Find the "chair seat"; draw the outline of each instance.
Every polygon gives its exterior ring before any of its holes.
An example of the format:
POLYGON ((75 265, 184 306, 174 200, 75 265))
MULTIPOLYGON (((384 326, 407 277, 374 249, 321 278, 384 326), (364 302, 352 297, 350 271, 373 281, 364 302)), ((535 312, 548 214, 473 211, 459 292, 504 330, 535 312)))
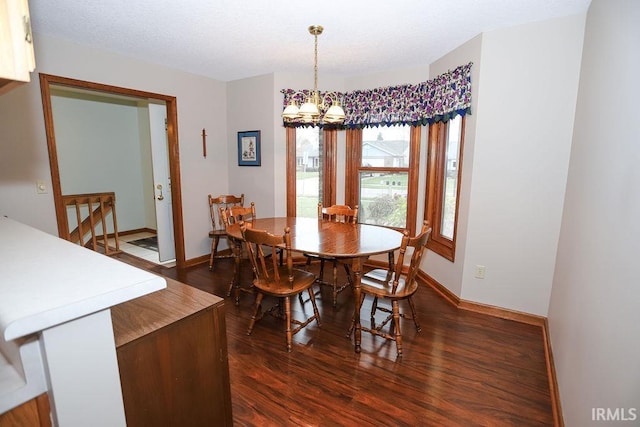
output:
POLYGON ((279 268, 280 281, 255 279, 253 283, 256 288, 265 293, 274 296, 280 297, 297 294, 309 288, 315 281, 315 274, 303 270, 293 269, 293 286, 290 288, 289 275, 286 265, 279 268))
POLYGON ((219 230, 213 230, 209 231, 209 237, 216 237, 214 236, 222 237, 227 235, 227 234, 226 230, 221 229, 219 230))
POLYGON ((403 299, 414 294, 418 290, 418 285, 416 281, 413 281, 407 285, 404 277, 400 277, 397 288, 394 293, 392 289, 393 285, 393 274, 387 281, 388 270, 384 269, 375 269, 362 276, 361 281, 361 287, 363 291, 374 296, 387 298, 392 300, 395 299, 403 299))

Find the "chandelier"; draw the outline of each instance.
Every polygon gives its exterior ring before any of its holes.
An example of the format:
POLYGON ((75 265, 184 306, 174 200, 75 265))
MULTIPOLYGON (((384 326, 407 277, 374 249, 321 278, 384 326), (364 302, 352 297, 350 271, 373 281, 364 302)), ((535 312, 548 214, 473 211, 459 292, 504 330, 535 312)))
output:
POLYGON ((337 93, 333 92, 325 92, 321 96, 317 89, 318 73, 318 37, 323 31, 323 27, 319 25, 313 25, 308 28, 309 33, 314 36, 315 40, 314 73, 314 89, 299 108, 294 96, 303 92, 297 92, 291 97, 291 101, 284 110, 281 117, 286 121, 300 121, 304 123, 316 124, 320 123, 333 124, 340 124, 344 122, 345 118, 345 112, 341 105, 337 93), (320 112, 326 109, 326 113, 322 117, 320 112), (330 102, 329 108, 327 108, 330 102))

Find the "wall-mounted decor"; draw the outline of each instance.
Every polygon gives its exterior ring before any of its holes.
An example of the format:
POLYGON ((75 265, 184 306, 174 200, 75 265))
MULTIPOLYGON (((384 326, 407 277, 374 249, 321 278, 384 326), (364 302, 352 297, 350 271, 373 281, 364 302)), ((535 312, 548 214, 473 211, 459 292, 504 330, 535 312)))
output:
POLYGON ((245 131, 243 132, 238 132, 238 166, 261 166, 261 150, 260 131, 245 131))

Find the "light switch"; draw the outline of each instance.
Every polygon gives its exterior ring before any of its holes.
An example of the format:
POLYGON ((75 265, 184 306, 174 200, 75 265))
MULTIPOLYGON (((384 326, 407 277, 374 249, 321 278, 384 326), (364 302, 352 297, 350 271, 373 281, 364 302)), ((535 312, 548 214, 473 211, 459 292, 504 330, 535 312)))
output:
POLYGON ((36 183, 37 194, 46 194, 47 192, 47 188, 46 184, 44 180, 37 180, 36 183))

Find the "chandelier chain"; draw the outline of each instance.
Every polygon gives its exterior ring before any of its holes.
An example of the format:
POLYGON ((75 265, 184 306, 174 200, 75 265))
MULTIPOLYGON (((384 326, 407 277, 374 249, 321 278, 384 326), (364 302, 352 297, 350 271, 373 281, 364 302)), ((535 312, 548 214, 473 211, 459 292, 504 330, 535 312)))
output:
POLYGON ((318 35, 314 34, 315 41, 314 60, 314 92, 317 93, 318 91, 317 86, 318 88, 318 35))

